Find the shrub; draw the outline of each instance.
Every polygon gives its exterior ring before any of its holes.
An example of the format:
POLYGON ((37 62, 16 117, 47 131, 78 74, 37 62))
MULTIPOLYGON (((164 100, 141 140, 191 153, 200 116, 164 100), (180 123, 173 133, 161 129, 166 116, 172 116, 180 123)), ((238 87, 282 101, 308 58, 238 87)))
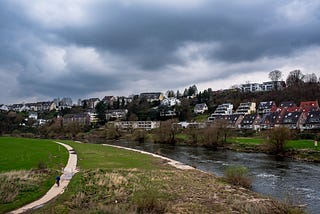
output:
POLYGON ((229 183, 233 185, 240 186, 247 188, 250 188, 252 182, 249 176, 248 175, 248 170, 246 167, 237 165, 233 165, 226 168, 226 169, 224 172, 224 179, 229 183))
POLYGON ((164 195, 155 188, 150 186, 146 186, 148 187, 145 187, 141 190, 134 192, 133 197, 133 201, 136 207, 137 211, 137 213, 164 213, 166 209, 167 204, 163 201, 164 195))
POLYGON ((43 170, 47 168, 47 166, 43 161, 39 161, 38 164, 38 170, 43 170))
POLYGON ((145 130, 143 129, 138 129, 134 130, 132 138, 133 138, 133 140, 143 143, 147 137, 147 134, 145 130))
POLYGON ((317 139, 317 135, 313 133, 300 133, 299 136, 300 139, 311 139, 312 140, 317 139))
POLYGON ((269 145, 271 145, 271 149, 270 147, 271 152, 273 152, 277 154, 285 152, 284 151, 284 149, 285 145, 290 138, 291 137, 291 133, 289 129, 285 127, 274 127, 274 128, 270 130, 267 134, 267 137, 269 145))

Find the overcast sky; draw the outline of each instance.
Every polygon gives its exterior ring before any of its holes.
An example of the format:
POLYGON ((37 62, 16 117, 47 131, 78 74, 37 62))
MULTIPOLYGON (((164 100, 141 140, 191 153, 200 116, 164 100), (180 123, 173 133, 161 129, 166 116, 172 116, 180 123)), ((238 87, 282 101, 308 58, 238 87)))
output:
POLYGON ((182 91, 195 83, 201 91, 210 87, 214 90, 229 88, 233 85, 243 83, 268 81, 268 73, 274 69, 282 70, 284 80, 290 70, 299 69, 304 73, 313 73, 320 76, 320 1, 306 0, 236 0, 230 1, 218 0, 63 0, 1 0, 0 5, 0 104, 51 100, 56 97, 72 97, 75 102, 77 98, 102 97, 106 95, 126 95, 155 91, 165 92, 169 89, 182 91))

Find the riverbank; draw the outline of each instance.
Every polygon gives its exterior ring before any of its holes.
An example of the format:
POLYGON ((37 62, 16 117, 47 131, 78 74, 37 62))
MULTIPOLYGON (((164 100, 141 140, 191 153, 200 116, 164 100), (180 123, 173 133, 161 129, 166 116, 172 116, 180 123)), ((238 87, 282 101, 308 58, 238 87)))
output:
MULTIPOLYGON (((320 152, 319 148, 306 147, 301 146, 301 148, 300 148, 296 146, 287 145, 285 149, 285 152, 281 154, 276 154, 280 157, 287 158, 294 160, 308 161, 311 162, 320 163, 320 152)), ((272 154, 268 148, 268 146, 262 141, 257 141, 251 142, 252 138, 248 138, 248 139, 247 143, 243 137, 241 142, 235 140, 224 143, 220 148, 223 149, 227 149, 240 152, 249 152, 272 154)), ((294 141, 291 141, 291 144, 298 144, 294 141)), ((312 141, 308 144, 312 145, 312 141)))
POLYGON ((52 211, 64 213, 70 212, 77 213, 197 213, 286 213, 294 209, 288 205, 263 196, 246 189, 232 186, 225 183, 216 176, 193 169, 179 169, 167 164, 167 160, 152 157, 152 156, 122 149, 93 144, 81 144, 73 142, 66 142, 74 148, 78 155, 79 159, 79 166, 81 170, 73 179, 63 195, 51 203, 35 212, 36 213, 51 213, 52 211))

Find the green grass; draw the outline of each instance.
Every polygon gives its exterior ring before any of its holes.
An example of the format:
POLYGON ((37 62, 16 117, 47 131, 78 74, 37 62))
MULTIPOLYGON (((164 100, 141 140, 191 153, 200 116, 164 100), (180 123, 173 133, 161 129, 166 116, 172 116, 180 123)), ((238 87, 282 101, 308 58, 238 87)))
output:
POLYGON ((318 141, 318 145, 316 148, 314 145, 314 141, 312 140, 291 140, 289 141, 288 141, 285 147, 285 148, 290 149, 309 149, 316 150, 320 151, 320 145, 318 141))
MULTIPOLYGON (((314 144, 313 140, 305 140, 301 139, 303 140, 289 140, 286 145, 285 148, 288 149, 303 149, 320 150, 320 142, 318 143, 318 147, 315 147, 314 144)), ((266 142, 266 139, 261 138, 247 137, 235 137, 237 138, 232 138, 228 139, 228 142, 232 142, 244 144, 253 145, 259 145, 266 142)))
POLYGON ((68 152, 64 147, 57 144, 50 140, 17 138, 7 137, 0 137, 0 206, 0 213, 4 213, 22 206, 39 198, 47 192, 55 182, 55 176, 61 173, 61 168, 66 165, 68 157, 68 152), (45 171, 39 171, 39 164, 46 167, 45 171))
POLYGON ((228 142, 244 143, 251 144, 256 144, 258 145, 265 142, 266 140, 262 138, 258 138, 246 137, 235 137, 237 138, 232 138, 228 139, 228 142))
POLYGON ((131 168, 140 169, 150 169, 154 168, 155 159, 148 155, 142 154, 136 152, 125 150, 119 150, 119 149, 107 146, 103 146, 98 144, 82 144, 70 141, 63 141, 73 147, 77 151, 78 159, 78 166, 82 169, 127 169, 133 169, 131 168))
POLYGON ((202 122, 207 121, 209 116, 211 115, 209 114, 201 114, 199 115, 198 115, 193 119, 197 122, 202 122))
POLYGON ((61 169, 61 167, 65 166, 68 157, 68 153, 66 149, 62 146, 55 143, 51 140, 33 139, 20 138, 4 137, 0 137, 0 172, 8 171, 13 170, 20 170, 24 169, 27 170, 37 168, 40 162, 45 164, 48 168, 57 169, 61 169))
POLYGON ((189 136, 185 134, 181 133, 177 134, 175 137, 179 140, 177 141, 183 142, 187 142, 189 140, 189 136))

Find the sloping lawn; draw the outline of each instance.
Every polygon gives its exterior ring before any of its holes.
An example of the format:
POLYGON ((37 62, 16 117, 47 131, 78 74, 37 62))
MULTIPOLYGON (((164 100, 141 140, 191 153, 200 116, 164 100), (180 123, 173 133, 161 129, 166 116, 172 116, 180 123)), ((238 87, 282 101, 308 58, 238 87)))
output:
POLYGON ((62 168, 66 165, 68 157, 68 152, 64 147, 57 144, 50 140, 30 139, 6 137, 0 137, 0 206, 0 213, 3 213, 21 206, 35 200, 43 195, 48 191, 55 181, 55 176, 60 173, 62 168))

